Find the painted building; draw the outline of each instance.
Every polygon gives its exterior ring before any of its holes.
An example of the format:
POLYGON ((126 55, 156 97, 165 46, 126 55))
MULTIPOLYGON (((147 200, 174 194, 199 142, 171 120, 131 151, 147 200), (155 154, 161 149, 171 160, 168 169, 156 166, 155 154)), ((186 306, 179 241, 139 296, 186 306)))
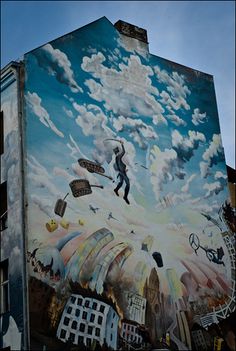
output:
MULTIPOLYGON (((149 53, 147 30, 121 21, 114 24, 104 17, 27 53, 20 63, 13 62, 1 71, 0 163, 1 167, 0 198, 0 230, 1 238, 0 275, 1 303, 0 326, 0 347, 9 347, 14 350, 43 349, 63 349, 84 340, 88 349, 93 336, 92 348, 115 348, 123 343, 117 322, 126 319, 140 324, 149 336, 149 346, 158 347, 157 339, 169 332, 170 340, 181 350, 192 347, 189 331, 195 322, 206 328, 228 318, 235 312, 235 211, 230 203, 223 146, 221 140, 213 77, 207 74, 149 53), (94 300, 106 309, 102 313, 103 321, 101 327, 86 319, 84 331, 79 330, 83 314, 92 314, 92 308, 84 305, 94 300), (80 297, 84 304, 76 308, 80 297)), ((143 350, 148 347, 144 342, 143 350)))
POLYGON ((83 344, 91 347, 94 342, 103 345, 105 343, 110 347, 115 350, 117 349, 117 339, 119 316, 112 306, 104 302, 90 296, 84 296, 77 294, 72 294, 67 303, 63 312, 57 331, 57 338, 63 341, 67 341, 70 340, 74 345, 83 344))
POLYGON ((139 328, 140 326, 137 322, 130 320, 128 320, 124 319, 123 321, 122 319, 121 336, 124 341, 125 341, 126 349, 130 349, 129 346, 133 348, 135 348, 134 344, 135 345, 137 345, 137 349, 138 347, 139 349, 143 342, 143 338, 142 336, 139 328))

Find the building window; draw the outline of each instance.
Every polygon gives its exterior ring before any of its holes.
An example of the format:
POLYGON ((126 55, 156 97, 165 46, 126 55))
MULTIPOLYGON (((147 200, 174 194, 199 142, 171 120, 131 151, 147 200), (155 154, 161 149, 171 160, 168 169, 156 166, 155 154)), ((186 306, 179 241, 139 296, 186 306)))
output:
POLYGON ((76 330, 77 326, 77 321, 73 321, 72 324, 71 328, 76 330))
POLYGON ((87 312, 83 311, 82 316, 82 318, 86 320, 87 318, 87 312))
POLYGON ((76 309, 75 316, 78 317, 79 317, 80 313, 80 310, 78 309, 76 309))
POLYGON ((70 319, 67 317, 65 317, 64 320, 64 325, 68 326, 69 324, 70 319))
POLYGON ((82 301, 84 301, 80 298, 78 298, 77 304, 80 305, 82 305, 82 301))
POLYGON ((69 340, 73 343, 75 340, 75 334, 74 333, 70 333, 69 340))
POLYGON ((95 310, 97 309, 97 303, 95 302, 93 302, 92 309, 95 310))
POLYGON ((102 305, 100 307, 100 312, 102 312, 103 313, 105 309, 105 307, 106 306, 102 305))
POLYGON ((87 338, 87 347, 91 347, 91 339, 89 338, 87 338))
POLYGON ((113 328, 113 322, 111 325, 111 328, 113 328))
POLYGON ((5 261, 0 262, 0 297, 1 305, 0 312, 1 314, 7 312, 9 309, 9 301, 8 296, 9 286, 8 267, 8 260, 3 260, 5 261))
POLYGON ((67 313, 70 314, 71 314, 72 310, 72 307, 69 306, 67 309, 67 313))
POLYGON ((93 327, 92 326, 88 326, 88 334, 91 335, 92 335, 93 327))
POLYGON ((90 300, 86 300, 85 303, 85 307, 89 307, 90 302, 88 301, 90 300))
POLYGON ((95 318, 95 314, 92 313, 90 317, 90 322, 94 322, 95 318))
POLYGON ((5 183, 0 184, 0 200, 1 198, 0 205, 0 231, 2 231, 6 229, 7 227, 7 191, 7 182, 3 182, 5 183))
POLYGON ((112 341, 113 337, 112 333, 110 336, 110 340, 112 341))
POLYGON ((95 334, 98 338, 100 335, 100 328, 96 328, 95 330, 95 334))
POLYGON ((103 318, 100 316, 98 316, 98 324, 100 324, 101 326, 103 318))
POLYGON ((66 335, 66 331, 63 329, 61 329, 60 338, 61 338, 65 339, 66 335))
POLYGON ((3 116, 3 111, 1 111, 0 116, 0 155, 2 155, 4 151, 4 131, 3 116))
POLYGON ((130 326, 128 324, 127 330, 130 330, 130 326))
POLYGON ((84 323, 80 323, 79 331, 84 332, 85 330, 85 324, 84 323))
POLYGON ((71 298, 71 302, 74 303, 75 303, 76 299, 76 297, 72 296, 71 298))

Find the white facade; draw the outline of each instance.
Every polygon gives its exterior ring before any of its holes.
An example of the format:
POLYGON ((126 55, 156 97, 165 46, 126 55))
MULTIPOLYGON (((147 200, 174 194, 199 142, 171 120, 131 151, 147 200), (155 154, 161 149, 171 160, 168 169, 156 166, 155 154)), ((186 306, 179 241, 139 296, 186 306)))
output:
POLYGON ((121 334, 120 334, 123 339, 129 343, 134 343, 141 344, 143 340, 143 339, 139 332, 138 325, 134 323, 131 322, 133 321, 124 321, 126 322, 122 322, 121 334))
POLYGON ((117 345, 117 336, 119 316, 112 306, 95 298, 87 297, 81 296, 83 295, 72 294, 65 307, 57 331, 57 338, 65 342, 70 340, 73 344, 84 343, 89 347, 95 342, 102 344, 106 341, 106 342, 111 348, 116 349, 117 345))
POLYGON ((145 324, 146 301, 146 299, 142 297, 142 296, 135 293, 129 292, 125 292, 126 300, 128 301, 127 312, 129 317, 127 318, 129 319, 136 322, 140 324, 145 324))

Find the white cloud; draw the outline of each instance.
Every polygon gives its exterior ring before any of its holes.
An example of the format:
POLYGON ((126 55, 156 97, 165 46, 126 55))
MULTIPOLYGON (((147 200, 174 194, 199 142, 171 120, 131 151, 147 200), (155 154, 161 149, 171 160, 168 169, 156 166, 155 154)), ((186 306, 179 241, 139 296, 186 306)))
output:
POLYGON ((203 204, 193 205, 192 204, 191 209, 193 209, 195 211, 209 213, 209 214, 219 210, 219 206, 220 207, 217 203, 211 203, 211 205, 209 205, 206 203, 203 204))
POLYGON ((192 123, 197 126, 198 125, 205 122, 206 120, 206 112, 202 113, 201 114, 199 108, 195 108, 194 111, 194 113, 192 115, 192 123))
POLYGON ((68 143, 66 144, 69 149, 71 150, 71 154, 70 155, 73 159, 78 160, 78 157, 81 156, 83 157, 81 158, 87 158, 81 151, 78 145, 71 135, 69 135, 69 136, 71 143, 72 144, 68 143))
POLYGON ((35 52, 36 57, 38 61, 38 64, 50 74, 55 77, 59 82, 67 85, 70 87, 71 91, 75 93, 84 91, 78 85, 75 80, 73 72, 71 68, 71 63, 65 53, 58 49, 54 49, 51 44, 46 44, 35 52))
POLYGON ((167 198, 168 198, 170 203, 172 206, 176 206, 177 204, 185 202, 191 198, 191 195, 189 194, 183 193, 179 194, 175 193, 169 193, 167 194, 167 198))
POLYGON ((65 109, 67 108, 63 106, 63 110, 69 118, 73 118, 74 116, 73 117, 73 112, 71 110, 67 109, 65 109))
POLYGON ((58 190, 54 184, 52 180, 52 176, 49 175, 47 171, 33 156, 29 156, 28 160, 27 158, 27 163, 29 167, 28 177, 36 188, 45 189, 48 193, 52 195, 56 195, 58 194, 58 190))
POLYGON ((150 126, 146 124, 140 119, 136 119, 126 118, 122 116, 117 117, 119 118, 114 118, 113 121, 113 125, 116 131, 119 132, 125 132, 123 131, 129 132, 129 135, 133 140, 135 142, 143 149, 147 149, 148 145, 148 139, 157 139, 158 137, 152 126, 150 126))
POLYGON ((215 174, 214 178, 217 179, 223 178, 223 179, 227 180, 228 178, 228 176, 227 175, 222 173, 221 171, 217 171, 215 174))
POLYGON ((107 138, 114 138, 115 134, 107 125, 107 117, 98 106, 90 104, 88 105, 80 105, 73 103, 74 108, 79 112, 79 114, 76 119, 76 123, 80 126, 82 130, 84 135, 89 136, 93 136, 94 140, 93 142, 96 147, 93 154, 94 159, 99 163, 104 163, 105 159, 108 163, 111 161, 112 153, 113 153, 112 149, 108 148, 106 143, 103 142, 107 138))
POLYGON ((33 203, 38 206, 40 210, 44 213, 50 218, 54 216, 53 209, 54 209, 54 205, 50 199, 46 198, 45 198, 41 196, 40 197, 35 194, 32 194, 30 197, 33 203))
POLYGON ((188 192, 189 190, 190 183, 191 183, 196 176, 196 174, 192 174, 186 181, 186 183, 181 189, 182 192, 188 192))
POLYGON ((169 120, 174 124, 177 126, 186 126, 187 123, 182 119, 175 114, 173 113, 171 114, 170 114, 166 116, 168 120, 169 120))
POLYGON ((224 152, 221 139, 220 134, 213 134, 212 141, 211 141, 209 146, 203 154, 202 158, 206 162, 200 162, 201 177, 206 178, 210 173, 210 168, 214 165, 215 165, 219 162, 223 161, 224 156, 224 152))
POLYGON ((216 194, 216 195, 221 191, 224 189, 224 185, 221 182, 217 181, 216 182, 210 183, 206 183, 203 185, 203 189, 206 189, 207 191, 205 195, 205 198, 211 197, 212 195, 216 194))
POLYGON ((184 162, 189 161, 190 159, 193 155, 194 150, 195 150, 199 147, 200 143, 204 143, 206 140, 204 134, 197 132, 189 130, 188 133, 188 137, 184 137, 176 130, 175 129, 172 133, 172 143, 173 147, 176 151, 180 160, 184 162))
POLYGON ((26 101, 29 107, 35 115, 39 118, 40 122, 46 126, 48 128, 49 128, 56 134, 60 137, 64 137, 64 134, 60 131, 57 128, 50 118, 50 117, 47 111, 41 104, 42 100, 35 92, 31 93, 28 91, 26 95, 26 101))
POLYGON ((167 85, 167 88, 166 88, 168 92, 164 91, 162 91, 160 95, 162 98, 161 102, 166 105, 170 108, 176 110, 183 108, 186 110, 190 110, 190 107, 186 100, 187 96, 191 93, 186 84, 185 85, 185 80, 183 75, 179 75, 176 71, 170 74, 166 71, 165 70, 161 70, 158 66, 155 66, 154 70, 157 78, 160 83, 163 83, 167 85))
POLYGON ((160 192, 163 188, 163 184, 174 179, 173 172, 174 174, 174 169, 176 165, 177 154, 175 150, 171 149, 166 149, 162 152, 155 144, 150 151, 150 164, 151 178, 151 182, 157 201, 159 201, 160 197, 160 192))
POLYGON ((95 78, 100 79, 100 83, 92 79, 86 80, 85 85, 87 85, 90 91, 89 95, 97 101, 106 103, 104 105, 107 110, 113 111, 114 114, 130 117, 140 115, 151 117, 154 124, 161 123, 167 123, 163 115, 164 110, 154 96, 158 96, 159 92, 152 84, 150 77, 153 76, 153 72, 151 68, 142 64, 139 56, 131 55, 126 64, 120 62, 118 71, 113 68, 108 68, 104 65, 105 59, 104 54, 100 53, 95 54, 90 57, 84 57, 81 67, 85 71, 89 73, 95 78))

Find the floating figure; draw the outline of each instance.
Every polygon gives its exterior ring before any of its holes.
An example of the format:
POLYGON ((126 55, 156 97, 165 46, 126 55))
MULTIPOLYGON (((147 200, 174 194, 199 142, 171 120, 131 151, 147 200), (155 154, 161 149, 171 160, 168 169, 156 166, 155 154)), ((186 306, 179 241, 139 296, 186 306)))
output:
POLYGON ((46 224, 46 227, 49 232, 51 232, 55 231, 58 227, 58 223, 53 219, 49 220, 46 224))
POLYGON ((69 229, 69 227, 70 223, 64 219, 63 218, 60 222, 61 227, 62 227, 67 230, 69 229))
POLYGON ((115 217, 114 218, 111 211, 108 216, 108 220, 112 219, 117 220, 115 217))
POLYGON ((97 187, 103 189, 103 186, 99 185, 91 185, 88 180, 84 179, 76 179, 78 180, 73 180, 73 181, 69 183, 69 185, 72 191, 73 196, 75 197, 79 197, 93 193, 91 187, 97 187))
POLYGON ((56 214, 60 216, 61 217, 65 216, 64 215, 67 204, 67 203, 68 202, 64 201, 69 194, 68 192, 65 197, 62 199, 58 199, 55 205, 54 212, 56 214))
POLYGON ((99 164, 95 162, 85 159, 79 159, 78 162, 81 167, 85 168, 91 173, 96 173, 111 180, 113 180, 113 178, 104 174, 105 173, 105 169, 99 164))
POLYGON ((162 266, 163 268, 163 263, 162 256, 160 252, 154 252, 152 255, 153 258, 157 264, 157 266, 161 268, 162 266))
POLYGON ((90 203, 89 208, 89 209, 95 213, 96 215, 96 212, 100 209, 98 208, 93 207, 90 203))
POLYGON ((200 241, 198 237, 195 233, 191 233, 189 237, 189 241, 190 245, 193 249, 194 250, 196 255, 199 248, 200 248, 205 251, 206 255, 206 256, 208 259, 210 261, 217 264, 221 264, 225 266, 225 264, 222 259, 224 255, 223 247, 217 248, 217 250, 210 248, 201 246, 200 243, 200 241))
POLYGON ((113 150, 116 156, 115 161, 114 169, 118 172, 118 174, 117 178, 121 179, 120 180, 117 186, 114 190, 114 191, 118 197, 119 195, 119 190, 122 186, 124 181, 126 185, 123 198, 126 202, 127 204, 131 204, 130 203, 128 199, 128 195, 130 187, 130 182, 128 177, 127 174, 126 166, 122 159, 125 154, 124 142, 122 141, 118 141, 120 142, 122 147, 122 151, 120 152, 119 148, 117 147, 114 149, 113 150))
POLYGON ((78 223, 82 226, 86 223, 85 222, 83 219, 79 219, 78 223))

